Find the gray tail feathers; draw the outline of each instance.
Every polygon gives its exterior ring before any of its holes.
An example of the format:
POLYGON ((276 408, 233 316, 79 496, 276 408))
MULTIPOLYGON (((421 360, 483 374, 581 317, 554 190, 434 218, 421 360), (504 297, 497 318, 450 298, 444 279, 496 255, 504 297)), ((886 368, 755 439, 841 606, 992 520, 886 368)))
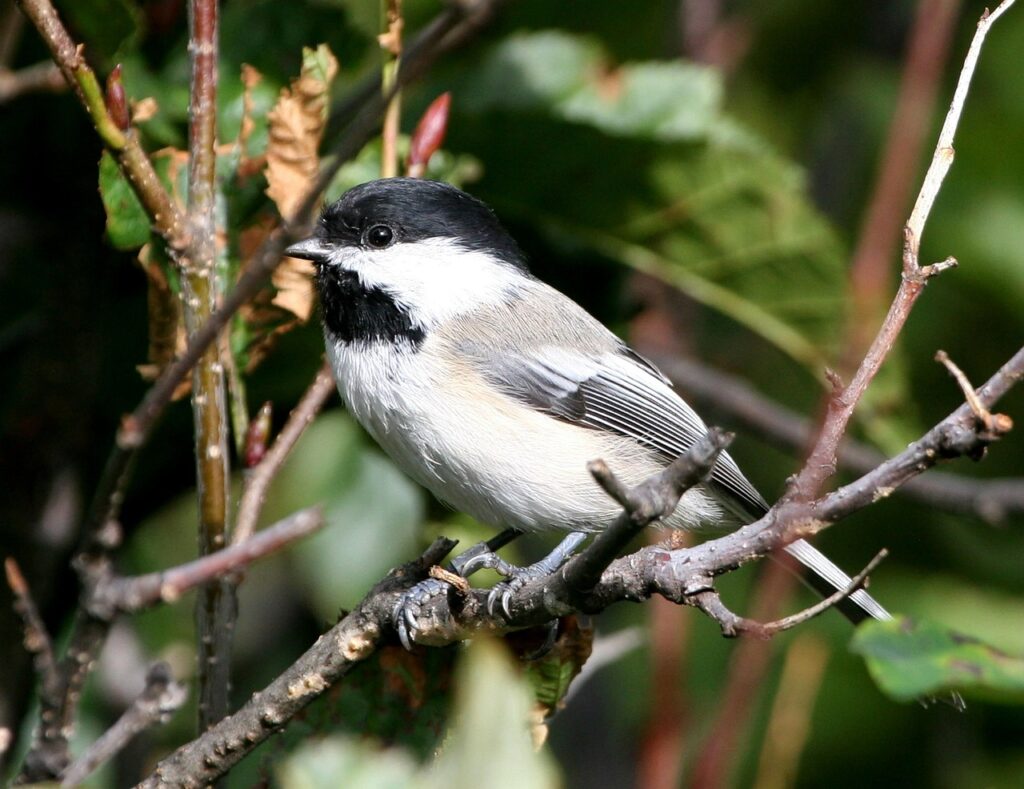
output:
MULTIPOLYGON (((823 554, 802 538, 784 547, 786 552, 811 572, 803 577, 804 581, 824 597, 828 597, 837 591, 848 587, 852 580, 848 575, 823 554)), ((856 624, 870 617, 882 621, 893 619, 891 614, 863 589, 859 589, 839 602, 835 607, 852 622, 856 624)))

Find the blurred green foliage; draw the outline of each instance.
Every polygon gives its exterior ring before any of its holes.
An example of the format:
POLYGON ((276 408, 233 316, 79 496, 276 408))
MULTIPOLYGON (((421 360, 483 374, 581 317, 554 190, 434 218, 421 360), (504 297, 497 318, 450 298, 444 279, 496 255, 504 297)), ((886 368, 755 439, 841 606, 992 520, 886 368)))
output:
POLYGON ((979 698, 997 702, 1021 704, 1024 700, 1024 657, 1009 655, 977 639, 943 627, 933 622, 899 619, 886 622, 864 622, 851 643, 853 651, 865 656, 871 674, 886 693, 899 700, 907 700, 940 694, 955 689, 961 691, 970 698, 979 698))
MULTIPOLYGON (((893 109, 914 3, 821 4, 806 0, 722 4, 742 35, 740 57, 729 70, 691 61, 681 42, 680 4, 666 0, 571 3, 520 0, 510 4, 474 43, 445 57, 423 83, 404 91, 404 133, 438 92, 453 92, 447 148, 432 161, 431 176, 456 181, 492 204, 525 248, 536 271, 624 334, 637 310, 634 271, 674 287, 685 348, 806 414, 816 413, 823 363, 835 360, 844 324, 847 265, 893 109)), ((34 155, 4 157, 0 349, 7 359, 0 409, 12 524, 35 524, 50 477, 70 467, 87 499, 119 418, 144 390, 133 368, 146 360, 145 279, 131 259, 150 236, 132 196, 99 147, 71 97, 22 97, 0 121, 5 149, 34 155)), ((452 680, 456 649, 433 652, 414 670, 385 650, 393 665, 366 664, 296 727, 295 737, 245 761, 230 783, 245 786, 264 776, 293 787, 332 785, 341 771, 353 786, 499 785, 496 776, 523 770, 524 786, 554 785, 552 753, 568 786, 627 785, 666 688, 655 686, 646 645, 571 686, 575 694, 551 723, 551 743, 537 755, 523 736, 529 701, 495 645, 480 645, 452 680), (432 772, 418 763, 441 738, 454 689, 454 727, 432 772), (352 736, 362 730, 407 748, 398 752, 352 736), (410 711, 418 722, 400 734, 410 711)), ((957 140, 957 158, 924 237, 925 259, 956 255, 963 265, 929 286, 855 431, 893 451, 959 404, 961 395, 932 355, 941 346, 979 383, 1021 345, 1024 309, 1024 85, 1016 78, 1024 45, 1024 14, 1014 8, 989 36, 957 140)), ((436 532, 475 540, 489 531, 437 505, 394 469, 342 410, 334 407, 311 427, 269 494, 265 523, 321 500, 330 522, 321 534, 246 573, 237 640, 236 696, 239 703, 280 671, 389 567, 408 560, 436 532)), ((873 576, 872 593, 900 612, 938 623, 901 651, 914 661, 891 692, 902 698, 964 682, 936 668, 961 659, 990 661, 988 647, 951 642, 949 627, 1014 654, 1024 653, 1024 518, 997 527, 892 497, 822 535, 826 550, 851 569, 886 544, 893 555, 873 576)), ((875 687, 843 621, 829 614, 806 626, 827 641, 831 652, 797 773, 797 785, 1017 786, 1024 771, 1024 721, 1018 709, 973 699, 966 714, 893 702, 875 687)), ((235 0, 222 6, 219 129, 222 144, 237 140, 243 114, 242 64, 257 67, 248 155, 258 157, 267 145, 266 113, 300 67, 302 47, 326 41, 341 63, 331 94, 335 106, 378 67, 379 0, 235 0)), ((58 4, 101 73, 119 61, 132 99, 155 98, 159 111, 140 125, 148 149, 185 146, 188 76, 182 3, 80 0, 58 4)), ((167 418, 144 453, 124 512, 128 538, 119 559, 125 572, 151 571, 192 558, 195 546, 190 414, 183 402, 167 418)), ((677 679, 688 704, 684 764, 691 765, 719 705, 734 644, 693 611, 680 611, 691 631, 677 679)), ((273 400, 279 426, 315 369, 323 346, 316 325, 289 332, 245 382, 249 408, 273 400)), ((233 277, 244 259, 237 236, 272 213, 260 178, 238 179, 239 151, 225 149, 220 166, 225 277, 233 277)), ((188 598, 128 621, 124 635, 143 658, 166 658, 184 680, 192 669, 192 613, 188 598)), ((753 784, 783 654, 793 636, 782 636, 731 762, 736 785, 753 784)), ((734 454, 770 500, 799 463, 789 453, 739 437, 734 454)), ((97 785, 123 785, 192 729, 186 712, 146 739, 97 785)), ((1022 473, 1024 446, 1012 435, 976 467, 963 460, 949 470, 987 477, 1022 473)), ((879 627, 856 636, 883 688, 893 681, 893 634, 879 627)), ((58 625, 75 599, 67 577, 40 559, 43 608, 58 625)), ((83 730, 99 733, 118 710, 108 684, 90 684, 83 730)), ((981 4, 965 4, 940 94, 948 97, 981 4)), ((377 174, 380 147, 374 142, 340 172, 329 196, 377 174)), ((597 619, 598 635, 645 622, 650 606, 620 605, 597 619)), ((749 611, 755 571, 724 576, 722 591, 733 608, 749 611)), ((542 670, 551 699, 561 697, 578 655, 542 670)), ((438 0, 405 0, 409 32, 440 9, 438 0)), ((13 555, 42 539, 28 527, 8 534, 13 555)), ((15 65, 28 65, 46 54, 28 35, 15 65)), ((244 364, 252 336, 238 324, 231 345, 244 364)), ((1001 409, 1019 416, 1024 396, 1016 391, 1001 409)), ((12 667, 6 692, 27 680, 12 667)), ((526 545, 510 554, 523 560, 539 547, 526 545)))

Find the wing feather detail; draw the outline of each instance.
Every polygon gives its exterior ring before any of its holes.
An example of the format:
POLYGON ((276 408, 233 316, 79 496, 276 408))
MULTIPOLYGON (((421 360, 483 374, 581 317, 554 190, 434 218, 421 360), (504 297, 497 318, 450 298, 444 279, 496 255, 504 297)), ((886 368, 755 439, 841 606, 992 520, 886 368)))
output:
MULTIPOLYGON (((688 451, 707 430, 705 424, 651 363, 621 345, 617 352, 589 355, 551 346, 535 347, 526 352, 505 348, 502 353, 486 352, 479 346, 463 346, 459 351, 484 377, 510 397, 565 421, 594 429, 610 431, 633 439, 669 461, 688 451)), ((729 509, 744 520, 754 520, 766 511, 767 504, 728 455, 722 454, 708 482, 709 486, 729 509)))

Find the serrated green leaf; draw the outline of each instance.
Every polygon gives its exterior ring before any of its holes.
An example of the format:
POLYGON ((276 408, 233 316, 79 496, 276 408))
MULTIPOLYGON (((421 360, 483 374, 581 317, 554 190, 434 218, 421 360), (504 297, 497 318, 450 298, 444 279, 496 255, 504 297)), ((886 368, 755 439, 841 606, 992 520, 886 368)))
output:
POLYGON ((630 64, 609 71, 601 46, 591 39, 556 31, 546 31, 513 35, 497 46, 458 95, 472 112, 488 109, 543 110, 568 121, 591 125, 609 134, 642 137, 660 140, 691 140, 705 136, 717 119, 722 97, 722 84, 717 71, 688 62, 654 62, 630 64))
POLYGON ((138 249, 148 241, 150 236, 150 221, 141 203, 133 190, 122 174, 116 162, 108 152, 104 151, 101 156, 99 167, 99 186, 101 197, 106 213, 106 229, 108 238, 114 247, 124 250, 138 249))
POLYGON ((1007 654, 975 638, 961 634, 931 622, 899 618, 886 622, 868 621, 859 626, 851 644, 852 651, 864 656, 872 677, 886 694, 899 700, 910 700, 949 691, 959 691, 966 695, 1006 704, 1024 704, 1024 657, 1007 654))

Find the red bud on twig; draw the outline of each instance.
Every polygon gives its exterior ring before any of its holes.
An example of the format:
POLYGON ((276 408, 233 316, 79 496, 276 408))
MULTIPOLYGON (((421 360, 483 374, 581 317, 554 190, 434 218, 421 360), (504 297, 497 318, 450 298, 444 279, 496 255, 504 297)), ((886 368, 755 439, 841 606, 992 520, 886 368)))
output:
POLYGON ((436 98, 425 111, 418 124, 412 137, 407 166, 407 175, 411 177, 422 177, 432 154, 441 147, 447 130, 451 97, 450 92, 445 92, 436 98))
POLYGON ((117 63, 108 76, 106 84, 106 105, 108 113, 115 124, 120 130, 125 131, 130 127, 130 117, 127 100, 122 81, 122 65, 117 63))
POLYGON ((246 435, 244 454, 244 461, 246 468, 252 468, 259 464, 265 455, 268 447, 272 425, 272 404, 268 401, 263 404, 256 415, 250 422, 246 435))

